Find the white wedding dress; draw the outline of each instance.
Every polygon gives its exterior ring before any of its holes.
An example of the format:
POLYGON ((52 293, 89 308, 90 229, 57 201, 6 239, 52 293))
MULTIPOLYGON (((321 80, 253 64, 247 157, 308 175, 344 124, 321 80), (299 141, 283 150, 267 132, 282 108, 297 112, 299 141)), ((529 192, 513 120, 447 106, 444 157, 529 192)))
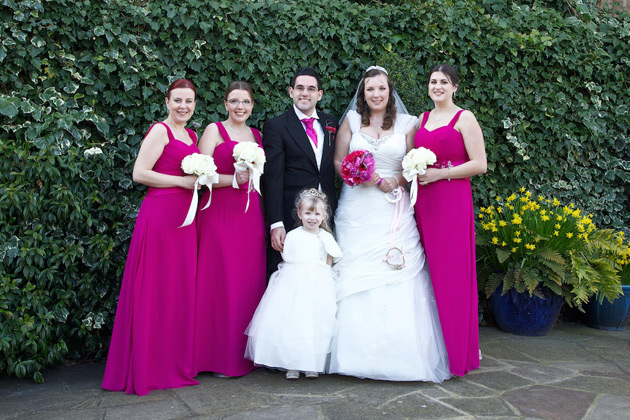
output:
MULTIPOLYGON (((450 377, 448 361, 429 273, 409 199, 408 191, 404 191, 399 207, 399 228, 392 236, 391 228, 397 205, 386 200, 384 194, 375 186, 360 185, 353 188, 344 184, 335 217, 335 234, 344 256, 333 268, 337 272, 338 328, 333 340, 329 372, 364 378, 399 381, 424 381, 441 382, 450 377), (402 269, 392 268, 383 260, 393 246, 403 249, 406 261, 402 269)), ((375 169, 383 178, 402 172, 402 160, 406 153, 405 134, 418 122, 415 117, 403 113, 397 116, 393 134, 376 139, 359 132, 361 118, 357 111, 349 111, 347 116, 352 134, 350 152, 361 149, 370 151, 375 157, 375 169)))

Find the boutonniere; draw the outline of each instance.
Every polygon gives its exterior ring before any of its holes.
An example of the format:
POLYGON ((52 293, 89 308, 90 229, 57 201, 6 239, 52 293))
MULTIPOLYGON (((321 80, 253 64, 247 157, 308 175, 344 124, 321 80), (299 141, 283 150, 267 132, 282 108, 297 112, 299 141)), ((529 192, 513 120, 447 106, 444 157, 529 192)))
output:
POLYGON ((334 142, 334 138, 337 130, 334 123, 329 121, 326 121, 325 125, 325 129, 327 133, 328 137, 328 144, 330 147, 333 140, 334 142))

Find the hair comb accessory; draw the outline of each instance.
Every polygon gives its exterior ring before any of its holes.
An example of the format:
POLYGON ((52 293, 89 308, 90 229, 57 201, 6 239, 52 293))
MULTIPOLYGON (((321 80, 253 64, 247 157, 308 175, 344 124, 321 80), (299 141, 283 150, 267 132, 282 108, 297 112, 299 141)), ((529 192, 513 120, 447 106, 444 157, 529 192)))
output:
POLYGON ((380 66, 371 66, 366 69, 365 73, 369 72, 371 70, 379 70, 385 73, 386 74, 388 74, 387 70, 384 68, 380 66))

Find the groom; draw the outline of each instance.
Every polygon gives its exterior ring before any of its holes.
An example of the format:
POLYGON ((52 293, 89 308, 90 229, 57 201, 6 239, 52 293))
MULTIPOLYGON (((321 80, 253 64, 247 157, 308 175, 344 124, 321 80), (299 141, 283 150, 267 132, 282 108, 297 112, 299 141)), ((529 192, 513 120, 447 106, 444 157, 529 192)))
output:
POLYGON ((323 96, 321 79, 317 71, 309 67, 301 67, 293 77, 289 89, 289 95, 293 101, 293 106, 282 114, 267 121, 263 128, 263 145, 266 155, 266 163, 262 180, 265 214, 266 222, 271 234, 271 248, 268 248, 267 261, 268 276, 275 271, 280 260, 286 233, 294 228, 296 223, 293 213, 297 194, 304 188, 317 188, 327 195, 330 208, 329 221, 332 226, 332 219, 337 203, 333 157, 335 144, 334 140, 338 122, 334 116, 317 111, 316 106, 323 96))

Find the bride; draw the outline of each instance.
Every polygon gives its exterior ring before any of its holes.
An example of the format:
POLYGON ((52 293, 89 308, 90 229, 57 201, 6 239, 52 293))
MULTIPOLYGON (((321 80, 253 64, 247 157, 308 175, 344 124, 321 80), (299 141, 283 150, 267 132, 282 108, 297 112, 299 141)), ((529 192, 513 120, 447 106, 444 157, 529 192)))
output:
POLYGON ((417 118, 408 114, 388 77, 386 70, 380 67, 369 67, 365 74, 337 134, 335 157, 335 169, 339 174, 344 157, 353 151, 361 149, 371 151, 375 160, 375 169, 372 179, 356 187, 344 185, 335 217, 336 236, 344 256, 334 267, 338 274, 338 331, 333 340, 329 372, 364 378, 400 381, 426 381, 441 382, 451 376, 428 269, 407 192, 403 187, 407 182, 401 174, 403 157, 413 146, 413 136, 416 130, 417 118))

